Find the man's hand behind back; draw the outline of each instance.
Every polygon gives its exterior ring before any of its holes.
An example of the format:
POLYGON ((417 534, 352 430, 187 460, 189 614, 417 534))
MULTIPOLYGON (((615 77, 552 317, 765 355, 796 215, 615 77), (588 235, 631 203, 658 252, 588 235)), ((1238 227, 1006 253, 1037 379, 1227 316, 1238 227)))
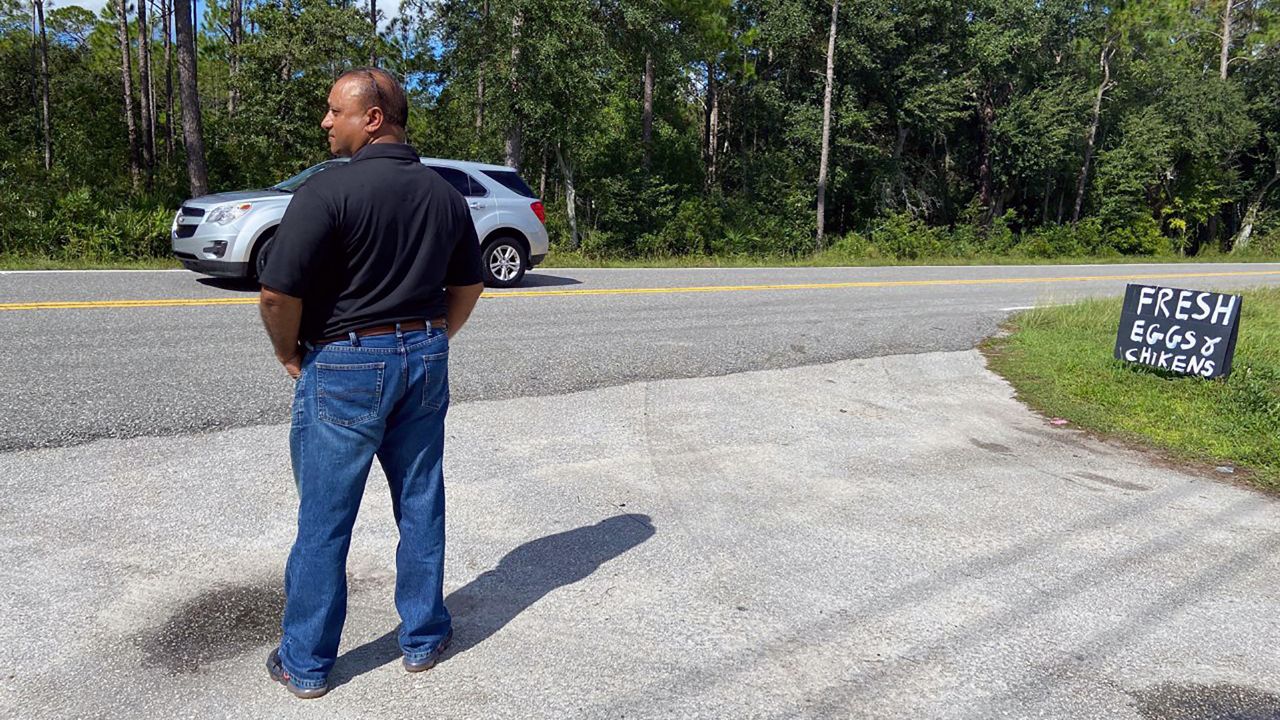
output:
POLYGON ((302 300, 263 285, 261 292, 259 307, 263 323, 273 344, 276 356, 290 376, 295 380, 300 376, 302 357, 298 343, 302 309, 302 300))
POLYGON ((451 340, 467 321, 484 289, 483 283, 477 283, 472 285, 458 286, 449 286, 445 287, 446 297, 446 305, 447 335, 451 340))

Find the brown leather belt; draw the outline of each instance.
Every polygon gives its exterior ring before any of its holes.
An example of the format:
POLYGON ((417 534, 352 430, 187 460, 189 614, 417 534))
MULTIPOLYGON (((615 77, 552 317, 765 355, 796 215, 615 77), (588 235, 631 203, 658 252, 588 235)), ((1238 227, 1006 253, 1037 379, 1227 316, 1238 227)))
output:
MULTIPOLYGON (((421 320, 407 321, 398 323, 401 332, 424 330, 429 328, 438 329, 447 329, 447 321, 443 318, 427 321, 421 320)), ((357 329, 354 332, 357 337, 365 337, 392 334, 396 332, 397 324, 389 324, 357 329)), ((343 335, 312 341, 313 345, 319 345, 350 340, 349 335, 343 335)))

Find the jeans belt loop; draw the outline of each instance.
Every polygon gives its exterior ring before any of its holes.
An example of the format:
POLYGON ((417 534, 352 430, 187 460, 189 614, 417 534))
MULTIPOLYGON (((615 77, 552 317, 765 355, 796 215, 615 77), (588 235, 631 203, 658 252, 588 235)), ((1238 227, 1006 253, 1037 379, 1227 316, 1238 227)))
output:
POLYGON ((356 332, 353 330, 348 333, 348 337, 350 342, 353 347, 360 347, 360 344, 358 336, 356 332))
POLYGON ((396 337, 398 342, 403 342, 403 333, 401 323, 397 322, 395 325, 395 331, 396 337))

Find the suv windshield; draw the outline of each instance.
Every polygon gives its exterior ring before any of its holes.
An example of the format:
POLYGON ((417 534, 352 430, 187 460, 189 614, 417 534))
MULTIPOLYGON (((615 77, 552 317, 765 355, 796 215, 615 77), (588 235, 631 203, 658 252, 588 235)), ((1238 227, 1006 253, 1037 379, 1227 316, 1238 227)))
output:
POLYGON ((347 162, 346 160, 330 160, 308 168, 294 176, 272 187, 271 189, 292 193, 296 191, 305 184, 306 181, 316 174, 322 171, 347 162))
POLYGON ((532 190, 515 171, 504 171, 482 170, 484 174, 500 183, 510 190, 526 198, 536 198, 537 196, 532 190))

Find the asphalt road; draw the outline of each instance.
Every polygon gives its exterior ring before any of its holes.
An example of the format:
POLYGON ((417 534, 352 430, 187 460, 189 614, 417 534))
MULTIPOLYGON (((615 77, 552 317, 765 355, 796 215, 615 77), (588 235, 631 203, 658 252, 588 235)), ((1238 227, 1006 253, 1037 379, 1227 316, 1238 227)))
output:
POLYGON ((1280 265, 1246 265, 638 271, 564 270, 534 276, 531 287, 486 298, 453 349, 454 406, 449 414, 447 599, 455 620, 455 643, 437 669, 410 677, 398 667, 393 562, 397 538, 382 473, 374 466, 351 548, 349 614, 329 696, 301 703, 268 680, 261 661, 278 638, 283 568, 297 513, 287 448, 289 383, 271 357, 248 289, 203 284, 187 273, 0 273, 0 507, 0 718, 547 718, 845 718, 1181 720, 1280 719, 1280 502, 1200 469, 1176 467, 1041 419, 1022 406, 972 347, 1016 307, 1121 291, 1127 280, 1221 290, 1280 283, 1280 265))
MULTIPOLYGON (((454 402, 557 394, 642 380, 703 377, 889 355, 968 349, 995 330, 1010 308, 1093 295, 1120 294, 1128 280, 1201 288, 1227 289, 1280 283, 1280 264, 1136 265, 785 269, 595 270, 558 269, 532 273, 519 291, 490 292, 451 351, 454 402)), ((95 439, 166 435, 284 422, 288 416, 291 384, 274 361, 257 318, 253 288, 211 281, 184 271, 130 272, 0 273, 0 419, 0 450, 71 445, 95 439), (137 306, 100 306, 134 300, 137 306)))

